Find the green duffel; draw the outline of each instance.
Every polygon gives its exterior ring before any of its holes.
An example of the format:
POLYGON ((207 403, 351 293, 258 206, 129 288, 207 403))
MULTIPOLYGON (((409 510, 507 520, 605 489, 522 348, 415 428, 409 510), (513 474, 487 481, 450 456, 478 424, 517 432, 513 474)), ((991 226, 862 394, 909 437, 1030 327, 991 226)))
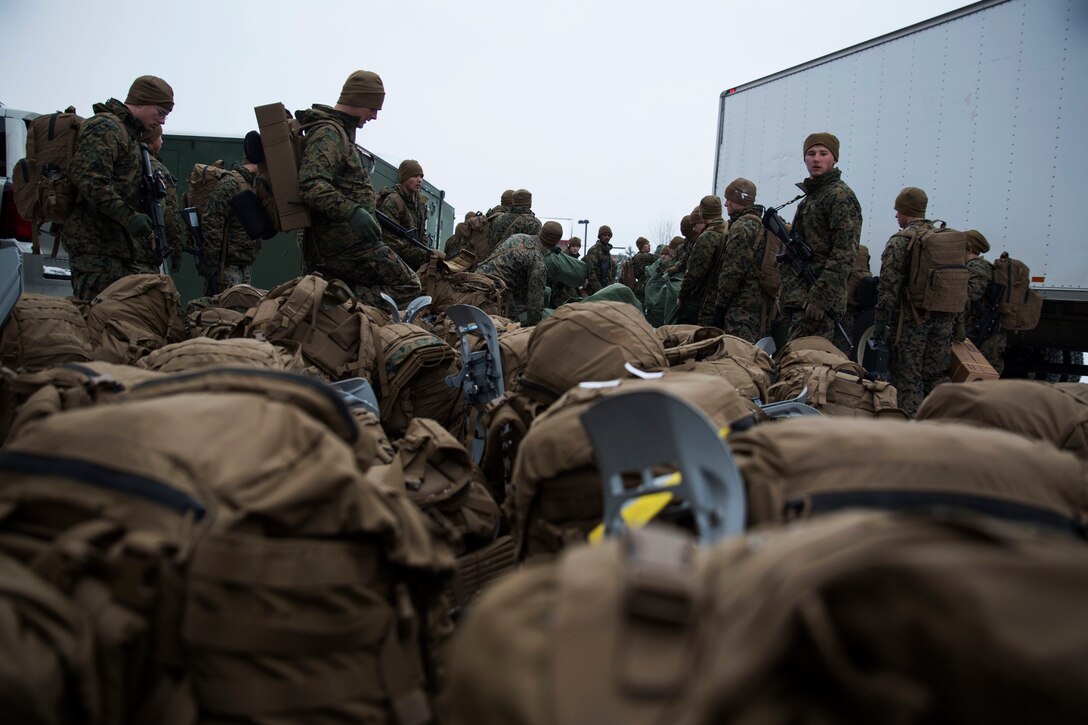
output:
POLYGON ((557 281, 562 284, 575 290, 584 286, 587 274, 587 267, 584 261, 557 250, 557 251, 544 255, 548 280, 553 283, 557 281))
POLYGON ((644 311, 647 319, 655 328, 663 325, 676 306, 676 301, 680 288, 682 276, 678 274, 674 275, 659 271, 663 260, 659 260, 647 268, 648 278, 644 293, 644 311))
POLYGON ((621 283, 614 283, 597 291, 583 300, 584 302, 603 301, 608 301, 625 302, 635 306, 641 313, 643 310, 643 306, 630 288, 621 283))

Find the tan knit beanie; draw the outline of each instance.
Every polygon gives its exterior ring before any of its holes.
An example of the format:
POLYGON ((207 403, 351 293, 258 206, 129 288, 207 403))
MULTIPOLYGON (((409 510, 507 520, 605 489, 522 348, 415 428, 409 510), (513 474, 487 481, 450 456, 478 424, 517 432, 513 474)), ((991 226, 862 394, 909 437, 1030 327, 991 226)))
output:
POLYGON ((976 230, 966 230, 965 234, 969 251, 978 254, 984 254, 990 251, 990 247, 988 241, 982 233, 976 230))
POLYGON ((756 195, 756 187, 754 183, 742 177, 732 181, 726 188, 724 192, 725 199, 744 206, 750 206, 755 203, 756 195))
POLYGON ((720 198, 715 195, 707 195, 702 198, 699 205, 699 210, 702 217, 708 223, 717 219, 722 219, 722 203, 720 198))
POLYGON ((803 155, 812 145, 823 145, 829 149, 836 161, 839 159, 839 151, 840 147, 839 138, 828 132, 818 132, 810 134, 805 140, 803 147, 803 155))
POLYGON ((549 247, 553 247, 562 237, 563 230, 561 225, 557 222, 553 221, 548 221, 542 226, 539 237, 544 244, 549 247))
POLYGON ((922 189, 915 187, 906 187, 897 195, 894 206, 895 210, 908 217, 925 218, 928 201, 928 197, 922 189))
POLYGON ((531 192, 525 189, 518 189, 512 193, 512 205, 522 207, 531 207, 532 201, 532 196, 531 192))
POLYGON ((407 159, 401 162, 398 170, 399 182, 402 183, 415 176, 422 176, 424 172, 419 162, 413 159, 407 159))
POLYGON ((344 84, 338 103, 347 106, 381 109, 384 101, 385 93, 384 86, 380 77, 375 73, 363 70, 358 70, 351 74, 344 84))
POLYGON ((171 112, 174 106, 173 88, 163 79, 150 75, 137 77, 130 87, 125 104, 146 106, 153 105, 160 106, 171 112))

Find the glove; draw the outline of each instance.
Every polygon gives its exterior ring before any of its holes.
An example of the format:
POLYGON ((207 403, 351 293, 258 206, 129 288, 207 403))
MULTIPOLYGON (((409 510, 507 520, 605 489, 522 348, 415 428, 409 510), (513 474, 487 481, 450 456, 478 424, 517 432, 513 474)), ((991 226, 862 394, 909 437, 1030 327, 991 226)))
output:
POLYGON ((381 239, 381 230, 380 226, 373 215, 371 215, 364 207, 358 207, 353 213, 348 222, 352 228, 354 233, 364 242, 371 244, 375 243, 381 239))
POLYGON ((962 316, 957 319, 954 332, 954 340, 957 342, 963 342, 966 338, 966 325, 962 316))
POLYGON ((806 316, 814 320, 821 320, 825 317, 826 313, 823 309, 812 303, 808 303, 805 310, 806 316))
POLYGON ((886 335, 887 321, 876 321, 874 325, 873 338, 881 341, 885 340, 886 335))
POLYGON ((127 225, 127 231, 130 236, 135 239, 140 239, 148 237, 153 232, 153 227, 151 219, 148 215, 141 213, 136 213, 129 221, 127 225))
POLYGON ((173 274, 181 273, 180 272, 182 268, 182 258, 180 254, 170 256, 169 265, 169 271, 173 274))

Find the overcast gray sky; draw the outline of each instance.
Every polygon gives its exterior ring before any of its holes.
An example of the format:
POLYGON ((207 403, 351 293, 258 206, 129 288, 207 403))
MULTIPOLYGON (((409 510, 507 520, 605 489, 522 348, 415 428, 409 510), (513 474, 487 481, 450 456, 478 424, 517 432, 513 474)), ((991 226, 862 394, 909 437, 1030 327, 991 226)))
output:
MULTIPOLYGON (((612 226, 615 246, 630 246, 639 235, 657 241, 663 222, 677 234, 679 220, 711 189, 719 95, 726 89, 966 5, 963 0, 914 0, 904 3, 852 0, 671 0, 664 2, 604 2, 564 0, 533 4, 504 1, 430 2, 192 0, 157 4, 132 0, 0 0, 4 69, 0 81, 0 101, 14 108, 47 112, 73 104, 86 116, 94 102, 124 95, 136 75, 157 74, 173 85, 176 104, 165 131, 239 137, 255 126, 252 107, 281 100, 292 110, 336 101, 344 79, 355 69, 373 70, 383 77, 387 93, 382 113, 359 134, 358 142, 393 164, 414 157, 459 213, 491 207, 505 188, 529 188, 538 216, 561 220, 570 234, 570 222, 588 218, 590 241, 601 223, 612 226)), ((798 181, 805 176, 798 137, 796 147, 798 181)))

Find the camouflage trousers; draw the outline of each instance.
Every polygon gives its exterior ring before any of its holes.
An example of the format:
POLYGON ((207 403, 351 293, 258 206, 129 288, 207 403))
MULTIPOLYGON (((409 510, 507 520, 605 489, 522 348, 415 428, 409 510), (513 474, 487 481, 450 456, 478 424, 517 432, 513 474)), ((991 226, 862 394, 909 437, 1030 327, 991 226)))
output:
POLYGON ((924 313, 920 321, 915 321, 912 314, 904 313, 902 328, 896 341, 895 331, 891 333, 892 347, 893 352, 890 372, 898 393, 898 405, 913 418, 923 399, 940 383, 949 381, 949 369, 951 365, 951 352, 956 316, 952 313, 924 313))
POLYGON ((379 243, 368 248, 361 246, 352 248, 333 258, 326 258, 319 263, 306 260, 307 273, 318 272, 329 278, 338 278, 350 287, 355 295, 365 304, 385 309, 387 305, 379 295, 385 291, 400 305, 406 304, 419 295, 422 288, 418 275, 386 244, 379 243))
POLYGON ((725 311, 720 327, 726 334, 741 338, 750 342, 754 343, 764 336, 765 331, 761 322, 761 309, 755 308, 731 307, 725 311))
POLYGON ((788 325, 788 340, 793 340, 801 337, 812 336, 823 337, 842 349, 846 347, 846 342, 838 331, 831 316, 826 314, 822 319, 818 320, 808 317, 803 309, 789 309, 782 312, 788 325))
POLYGON ((70 258, 73 293, 76 298, 85 301, 92 301, 96 296, 113 283, 125 276, 133 274, 158 274, 162 272, 159 268, 116 257, 97 255, 73 255, 70 258))
POLYGON ((218 294, 230 287, 241 284, 250 284, 252 277, 252 266, 226 265, 214 275, 204 276, 204 296, 213 296, 218 294))
POLYGON ((1007 333, 1003 330, 999 330, 988 338, 979 346, 979 350, 998 373, 1002 373, 1004 366, 1004 356, 1007 346, 1007 333))
POLYGON ((409 242, 393 238, 385 238, 386 243, 407 265, 411 270, 417 270, 428 263, 432 255, 429 251, 409 242))

